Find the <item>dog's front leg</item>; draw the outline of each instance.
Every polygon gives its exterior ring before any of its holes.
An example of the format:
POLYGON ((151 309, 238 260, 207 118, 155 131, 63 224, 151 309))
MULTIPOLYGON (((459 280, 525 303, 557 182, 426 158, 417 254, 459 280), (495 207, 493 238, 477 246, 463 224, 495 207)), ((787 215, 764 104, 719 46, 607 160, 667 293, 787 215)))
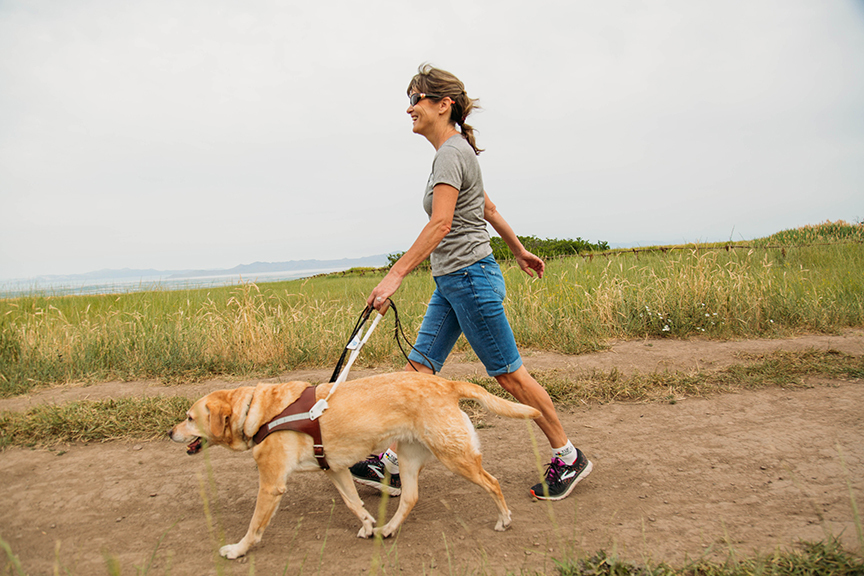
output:
POLYGON ((357 537, 366 538, 373 536, 375 519, 365 508, 363 503, 359 496, 349 470, 348 469, 334 470, 332 469, 327 471, 328 476, 339 492, 348 508, 362 521, 362 526, 357 537))
POLYGON ((260 542, 266 528, 277 510, 282 497, 286 490, 285 484, 278 486, 260 486, 257 498, 255 510, 247 532, 240 542, 220 548, 220 553, 224 558, 235 559, 246 554, 249 549, 260 542))
POLYGON ((255 457, 259 472, 259 489, 254 513, 246 534, 238 543, 221 547, 220 554, 227 559, 235 559, 246 554, 249 549, 260 542, 264 532, 275 514, 286 490, 286 480, 289 473, 296 465, 298 449, 288 445, 294 434, 284 434, 282 438, 272 436, 255 448, 255 457), (283 442, 277 442, 272 440, 283 440, 283 442))

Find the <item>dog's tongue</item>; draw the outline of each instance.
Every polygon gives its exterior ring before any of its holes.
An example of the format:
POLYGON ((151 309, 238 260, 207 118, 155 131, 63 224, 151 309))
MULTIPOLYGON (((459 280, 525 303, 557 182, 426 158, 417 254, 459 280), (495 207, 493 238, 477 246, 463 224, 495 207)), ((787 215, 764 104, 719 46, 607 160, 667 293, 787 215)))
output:
POLYGON ((200 438, 197 438, 187 446, 187 454, 192 455, 197 454, 201 450, 202 446, 202 442, 200 438))

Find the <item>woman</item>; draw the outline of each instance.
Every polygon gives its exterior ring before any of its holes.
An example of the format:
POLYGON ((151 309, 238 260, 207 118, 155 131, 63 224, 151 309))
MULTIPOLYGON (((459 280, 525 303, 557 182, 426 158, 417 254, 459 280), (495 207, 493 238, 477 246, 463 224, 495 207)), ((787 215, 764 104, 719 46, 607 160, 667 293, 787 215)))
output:
MULTIPOLYGON (((479 154, 472 127, 464 122, 476 105, 467 95, 463 84, 453 74, 423 64, 408 86, 409 104, 407 111, 413 121, 413 132, 423 136, 437 149, 423 200, 429 220, 411 247, 394 265, 369 296, 367 304, 379 308, 399 287, 404 277, 429 256, 436 285, 406 369, 430 373, 440 370, 458 337, 463 333, 489 374, 520 402, 537 408, 542 414, 536 421, 552 446, 552 460, 547 469, 545 480, 529 489, 535 498, 557 500, 564 498, 591 472, 592 463, 568 440, 549 396, 524 367, 503 308, 505 285, 500 269, 494 259, 486 226, 487 221, 508 245, 521 269, 531 276, 542 277, 545 265, 541 259, 526 250, 485 192, 477 158, 479 154)), ((395 495, 401 492, 398 476, 398 460, 392 449, 351 467, 356 482, 374 486, 395 495), (388 472, 390 477, 389 485, 384 478, 388 472)))

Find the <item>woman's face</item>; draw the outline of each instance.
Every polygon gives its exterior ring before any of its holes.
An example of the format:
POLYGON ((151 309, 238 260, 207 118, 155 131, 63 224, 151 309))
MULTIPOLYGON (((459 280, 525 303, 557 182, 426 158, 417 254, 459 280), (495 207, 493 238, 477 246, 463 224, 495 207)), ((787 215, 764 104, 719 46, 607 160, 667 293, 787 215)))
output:
MULTIPOLYGON (((412 120, 412 129, 414 133, 425 134, 429 129, 433 127, 438 115, 438 104, 429 98, 421 98, 415 105, 410 103, 406 111, 410 116, 412 120)), ((412 91, 411 95, 418 94, 416 91, 412 91)))

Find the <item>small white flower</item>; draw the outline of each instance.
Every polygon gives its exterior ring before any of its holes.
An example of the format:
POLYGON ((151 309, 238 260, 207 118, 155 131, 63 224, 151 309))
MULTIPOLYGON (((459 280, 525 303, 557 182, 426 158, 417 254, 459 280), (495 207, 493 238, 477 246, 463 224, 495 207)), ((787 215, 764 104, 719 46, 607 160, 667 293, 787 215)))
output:
POLYGON ((671 331, 669 325, 664 325, 663 329, 661 329, 665 332, 671 331))

